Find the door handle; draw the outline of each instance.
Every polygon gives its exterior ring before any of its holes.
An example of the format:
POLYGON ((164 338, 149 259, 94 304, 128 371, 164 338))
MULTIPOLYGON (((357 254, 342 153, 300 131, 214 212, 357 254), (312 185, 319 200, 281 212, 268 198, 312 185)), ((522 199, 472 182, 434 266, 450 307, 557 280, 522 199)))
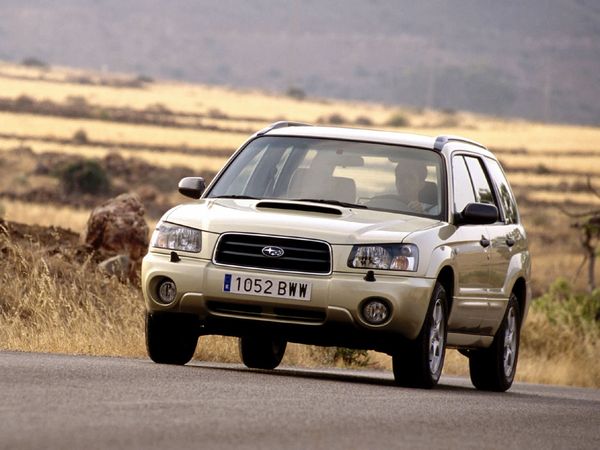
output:
POLYGON ((481 240, 479 242, 482 247, 487 248, 490 244, 490 240, 482 236, 481 240))
POLYGON ((515 245, 515 240, 511 238, 506 238, 506 243, 508 247, 513 247, 511 246, 515 245))

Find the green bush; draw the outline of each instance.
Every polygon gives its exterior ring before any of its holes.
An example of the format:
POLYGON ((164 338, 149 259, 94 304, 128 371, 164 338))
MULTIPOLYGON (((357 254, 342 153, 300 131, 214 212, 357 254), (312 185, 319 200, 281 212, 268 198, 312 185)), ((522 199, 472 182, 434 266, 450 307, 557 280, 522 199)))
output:
POLYGON ((110 187, 109 177, 103 167, 97 161, 91 160, 81 160, 69 164, 64 169, 60 171, 59 176, 62 186, 67 193, 80 193, 99 194, 108 192, 110 187))
POLYGON ((532 305, 532 309, 538 311, 543 312, 551 323, 566 325, 574 331, 580 331, 584 333, 591 330, 600 331, 600 289, 596 289, 593 293, 575 293, 567 280, 563 278, 558 278, 550 287, 547 293, 536 299, 532 305))

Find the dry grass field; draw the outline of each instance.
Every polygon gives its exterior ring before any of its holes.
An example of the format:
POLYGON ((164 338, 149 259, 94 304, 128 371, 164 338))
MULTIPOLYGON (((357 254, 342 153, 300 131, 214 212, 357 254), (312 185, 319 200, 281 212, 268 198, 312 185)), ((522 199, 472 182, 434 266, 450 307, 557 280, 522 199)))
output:
MULTIPOLYGON (((129 189, 152 190, 153 208, 148 208, 151 227, 166 208, 180 201, 175 191, 177 170, 213 175, 251 132, 280 119, 407 131, 429 135, 460 134, 484 143, 500 157, 515 191, 531 243, 534 294, 540 297, 559 276, 569 279, 576 290, 583 290, 586 282, 578 233, 561 210, 600 209, 600 200, 586 189, 587 178, 600 189, 600 128, 506 120, 457 111, 416 110, 365 103, 314 99, 301 100, 262 92, 168 82, 133 79, 127 75, 113 75, 62 68, 31 68, 0 62, 0 215, 10 221, 47 226, 59 226, 82 233, 95 198, 76 203, 74 196, 61 198, 59 181, 39 169, 48 158, 81 157, 107 162, 117 153, 126 164, 139 166, 136 173, 113 183, 111 194, 129 189), (143 176, 149 166, 161 176, 160 186, 143 176), (17 164, 20 154, 27 164, 17 164)), ((28 350, 143 356, 140 290, 105 277, 83 264, 79 273, 69 274, 62 261, 42 259, 40 247, 22 248, 6 242, 3 257, 3 299, 0 304, 0 348, 28 350), (25 295, 17 295, 25 278, 28 286, 25 295), (15 272, 8 271, 7 254, 16 266, 15 272), (12 301, 18 303, 18 311, 9 308, 12 301)), ((524 380, 600 387, 600 365, 597 344, 592 343, 583 349, 575 346, 576 338, 548 325, 541 311, 531 311, 524 341, 536 345, 524 348, 518 377, 524 380), (573 345, 560 356, 547 349, 540 351, 540 339, 558 332, 573 345)), ((305 365, 340 364, 333 353, 309 347, 292 346, 284 363, 305 365)), ((238 360, 235 340, 220 338, 204 338, 198 356, 205 359, 238 360)), ((467 373, 466 358, 450 351, 446 371, 450 373, 467 373)), ((370 365, 389 369, 389 358, 371 354, 370 365)))
POLYGON ((4 211, 4 216, 17 223, 32 224, 48 227, 53 226, 63 226, 68 225, 68 228, 78 233, 83 233, 88 219, 91 212, 89 209, 82 209, 59 205, 48 206, 48 204, 40 203, 25 202, 16 200, 1 200, 4 211))
POLYGON ((60 143, 48 142, 41 139, 15 139, 17 138, 4 139, 0 138, 0 151, 14 149, 22 146, 31 148, 33 152, 38 154, 56 152, 73 155, 82 155, 88 158, 102 158, 113 152, 117 152, 124 157, 129 158, 135 157, 161 167, 185 166, 197 171, 205 170, 218 171, 223 165, 228 158, 221 156, 196 155, 180 152, 176 150, 169 152, 167 156, 152 150, 143 148, 134 150, 124 148, 120 148, 118 144, 109 146, 101 146, 79 145, 60 143))

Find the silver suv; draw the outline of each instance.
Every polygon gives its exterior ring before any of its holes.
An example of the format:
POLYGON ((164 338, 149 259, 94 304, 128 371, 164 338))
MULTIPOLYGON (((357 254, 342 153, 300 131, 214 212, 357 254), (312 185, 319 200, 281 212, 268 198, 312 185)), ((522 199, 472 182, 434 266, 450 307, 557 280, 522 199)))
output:
POLYGON ((389 132, 312 126, 280 121, 252 135, 226 164, 206 190, 202 177, 183 178, 178 191, 198 201, 177 206, 166 213, 156 227, 142 269, 142 285, 147 308, 146 339, 149 357, 157 363, 186 364, 193 356, 199 336, 214 334, 240 337, 241 360, 250 368, 273 369, 282 361, 287 342, 375 350, 392 355, 394 377, 398 385, 431 388, 440 380, 446 347, 456 348, 469 358, 472 383, 479 389, 504 391, 511 386, 516 370, 520 331, 530 303, 530 258, 525 234, 511 188, 496 157, 482 145, 464 138, 447 136, 431 137, 389 132))

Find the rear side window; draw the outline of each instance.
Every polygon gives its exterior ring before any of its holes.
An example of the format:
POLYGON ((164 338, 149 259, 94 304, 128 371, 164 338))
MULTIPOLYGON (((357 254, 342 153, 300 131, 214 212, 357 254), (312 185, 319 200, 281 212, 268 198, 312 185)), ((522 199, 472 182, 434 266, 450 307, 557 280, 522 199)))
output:
POLYGON ((518 211, 515 199, 507 179, 498 162, 488 158, 487 164, 490 174, 496 186, 504 218, 505 223, 509 224, 518 223, 519 221, 518 211))

